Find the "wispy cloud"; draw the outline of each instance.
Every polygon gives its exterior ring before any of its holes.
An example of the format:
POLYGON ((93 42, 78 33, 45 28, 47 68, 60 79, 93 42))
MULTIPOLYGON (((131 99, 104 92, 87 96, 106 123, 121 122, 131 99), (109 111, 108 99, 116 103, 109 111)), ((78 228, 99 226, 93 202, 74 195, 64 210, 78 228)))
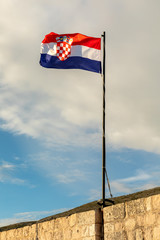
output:
POLYGON ((86 179, 86 175, 84 170, 72 169, 70 170, 69 170, 65 172, 62 173, 64 174, 57 174, 56 177, 58 181, 58 182, 66 184, 76 182, 80 180, 81 182, 85 180, 86 179))
POLYGON ((122 179, 119 181, 126 183, 124 182, 128 183, 126 182, 131 183, 129 182, 143 181, 150 180, 148 179, 152 178, 151 174, 146 173, 142 170, 138 170, 137 173, 138 171, 137 175, 133 176, 134 177, 130 177, 123 179, 122 179))
POLYGON ((18 165, 13 164, 3 160, 0 163, 0 182, 2 183, 6 183, 18 185, 24 185, 30 187, 35 187, 34 185, 30 184, 27 180, 23 179, 17 177, 16 174, 17 169, 19 170, 23 165, 21 167, 18 165))
POLYGON ((47 217, 51 215, 54 215, 68 210, 70 209, 63 208, 61 209, 54 210, 48 211, 35 211, 31 212, 15 213, 13 216, 13 217, 6 219, 0 219, 0 225, 1 227, 4 226, 17 223, 31 221, 35 221, 45 217, 47 217))
MULTIPOLYGON (((70 151, 64 151, 64 152, 53 148, 53 150, 51 151, 47 151, 41 152, 37 154, 31 155, 28 160, 29 164, 31 164, 34 168, 45 171, 47 173, 46 176, 60 183, 64 183, 67 184, 81 181, 82 182, 87 181, 91 174, 90 173, 88 169, 89 166, 93 166, 94 164, 94 159, 90 160, 91 159, 86 159, 86 157, 82 159, 79 157, 75 158, 74 155, 72 156, 73 151, 70 148, 70 151)), ((77 150, 77 155, 78 153, 78 148, 77 150)))
POLYGON ((0 165, 0 171, 7 170, 13 170, 15 167, 16 166, 12 164, 5 161, 2 161, 0 165))
POLYGON ((126 178, 121 179, 117 179, 111 182, 111 187, 114 193, 115 192, 117 194, 128 194, 137 191, 139 191, 151 188, 158 186, 158 183, 155 177, 154 176, 154 172, 151 171, 150 173, 146 172, 143 170, 137 170, 137 174, 134 176, 126 178))

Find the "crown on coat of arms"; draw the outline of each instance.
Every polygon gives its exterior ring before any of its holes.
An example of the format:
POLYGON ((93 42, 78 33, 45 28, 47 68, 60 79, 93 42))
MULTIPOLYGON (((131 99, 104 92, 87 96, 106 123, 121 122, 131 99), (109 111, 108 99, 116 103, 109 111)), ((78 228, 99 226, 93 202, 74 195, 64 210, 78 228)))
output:
POLYGON ((66 36, 61 36, 56 38, 57 42, 65 42, 71 45, 73 41, 74 40, 70 37, 66 36))

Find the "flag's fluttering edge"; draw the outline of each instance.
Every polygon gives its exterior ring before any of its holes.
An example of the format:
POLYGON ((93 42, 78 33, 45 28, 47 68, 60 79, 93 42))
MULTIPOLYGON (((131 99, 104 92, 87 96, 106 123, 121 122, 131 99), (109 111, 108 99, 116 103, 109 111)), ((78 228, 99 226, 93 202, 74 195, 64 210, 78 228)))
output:
POLYGON ((89 37, 78 33, 72 34, 57 34, 52 32, 45 36, 45 37, 41 44, 41 50, 40 65, 47 68, 70 69, 80 69, 101 73, 101 38, 99 38, 89 37))

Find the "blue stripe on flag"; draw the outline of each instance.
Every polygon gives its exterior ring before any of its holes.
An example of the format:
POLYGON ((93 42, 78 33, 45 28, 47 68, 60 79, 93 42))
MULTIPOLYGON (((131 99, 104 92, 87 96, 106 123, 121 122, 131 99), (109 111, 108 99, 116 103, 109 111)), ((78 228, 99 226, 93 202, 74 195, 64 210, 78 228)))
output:
POLYGON ((101 73, 101 62, 99 61, 88 59, 89 58, 78 57, 72 56, 74 57, 70 57, 64 61, 59 60, 57 56, 53 56, 46 54, 41 54, 40 63, 41 66, 48 68, 66 69, 81 69, 95 72, 100 73, 101 73))

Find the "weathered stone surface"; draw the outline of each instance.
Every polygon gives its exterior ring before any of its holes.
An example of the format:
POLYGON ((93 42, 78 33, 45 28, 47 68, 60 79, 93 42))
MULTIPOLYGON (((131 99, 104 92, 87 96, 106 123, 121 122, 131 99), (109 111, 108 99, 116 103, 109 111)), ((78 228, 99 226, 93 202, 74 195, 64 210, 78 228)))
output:
POLYGON ((64 231, 65 232, 64 235, 64 240, 68 240, 72 239, 73 234, 73 230, 69 228, 64 231))
POLYGON ((151 212, 145 215, 145 223, 144 221, 145 226, 146 226, 150 225, 148 226, 153 225, 156 223, 156 214, 151 212))
POLYGON ((126 221, 124 223, 126 231, 130 231, 135 229, 136 224, 136 220, 133 218, 128 218, 130 219, 126 219, 126 221))
POLYGON ((136 240, 135 232, 134 231, 131 231, 127 232, 127 240, 136 240))
POLYGON ((114 233, 105 233, 104 236, 104 240, 114 240, 114 233))
POLYGON ((143 199, 133 200, 135 201, 130 201, 126 203, 126 211, 127 217, 133 216, 134 215, 141 214, 145 213, 145 208, 144 199, 142 198, 143 199))
POLYGON ((77 214, 74 214, 70 216, 69 219, 69 223, 70 227, 74 227, 72 226, 76 225, 77 218, 77 214))
POLYGON ((143 215, 137 215, 135 216, 136 222, 137 227, 141 227, 144 226, 145 222, 145 216, 143 215))
POLYGON ((148 197, 144 200, 146 205, 146 211, 151 211, 152 209, 152 201, 151 197, 152 196, 148 197))
POLYGON ((120 232, 124 230, 124 223, 123 225, 122 221, 118 222, 116 222, 115 225, 115 232, 120 232))
POLYGON ((93 210, 91 211, 89 211, 82 213, 77 214, 77 224, 80 225, 94 224, 95 222, 95 211, 93 210))
POLYGON ((115 227, 114 223, 105 223, 104 226, 104 233, 109 234, 114 233, 115 229, 115 227))
POLYGON ((160 210, 160 195, 156 195, 151 197, 152 199, 152 204, 153 210, 160 210))
POLYGON ((124 204, 116 204, 118 205, 114 205, 109 207, 104 208, 104 223, 113 221, 117 219, 124 219, 125 215, 125 211, 124 206, 125 208, 124 204))
POLYGON ((136 237, 136 240, 144 240, 144 235, 142 229, 136 229, 136 235, 135 233, 136 237))
POLYGON ((159 226, 154 227, 153 230, 153 240, 160 240, 160 223, 159 226))
POLYGON ((152 227, 150 228, 145 228, 144 233, 144 239, 147 240, 153 240, 153 228, 152 227))
POLYGON ((87 225, 86 227, 85 224, 82 228, 82 237, 89 237, 90 235, 90 226, 87 225))
POLYGON ((116 232, 114 235, 114 240, 128 240, 126 231, 122 231, 120 232, 116 232))
POLYGON ((127 235, 128 234, 124 231, 119 232, 109 233, 105 234, 104 239, 105 240, 128 240, 127 235))

